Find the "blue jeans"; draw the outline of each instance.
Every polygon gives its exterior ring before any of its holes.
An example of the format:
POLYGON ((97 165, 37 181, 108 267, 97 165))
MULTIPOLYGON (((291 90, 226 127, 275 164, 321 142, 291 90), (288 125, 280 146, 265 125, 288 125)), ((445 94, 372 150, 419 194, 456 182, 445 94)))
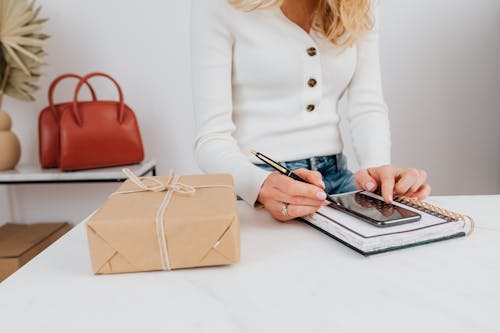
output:
MULTIPOLYGON (((284 162, 280 163, 288 168, 288 169, 293 170, 300 168, 305 168, 310 170, 319 171, 322 175, 326 187, 324 191, 328 194, 336 194, 354 191, 356 190, 353 173, 347 168, 347 162, 345 157, 341 152, 340 154, 325 156, 314 157, 306 159, 284 162)), ((255 164, 258 166, 266 170, 275 171, 274 169, 266 164, 255 164)))

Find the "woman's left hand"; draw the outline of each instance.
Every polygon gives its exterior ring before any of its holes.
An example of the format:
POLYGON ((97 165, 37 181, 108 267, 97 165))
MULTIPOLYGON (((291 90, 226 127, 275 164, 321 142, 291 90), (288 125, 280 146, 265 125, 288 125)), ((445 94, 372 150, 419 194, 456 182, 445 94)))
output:
POLYGON ((428 197, 431 191, 431 187, 425 183, 427 176, 426 171, 413 168, 400 169, 390 165, 381 166, 358 170, 355 175, 356 188, 372 192, 380 187, 382 196, 387 203, 391 203, 393 198, 393 194, 397 194, 419 200, 423 200, 428 197))

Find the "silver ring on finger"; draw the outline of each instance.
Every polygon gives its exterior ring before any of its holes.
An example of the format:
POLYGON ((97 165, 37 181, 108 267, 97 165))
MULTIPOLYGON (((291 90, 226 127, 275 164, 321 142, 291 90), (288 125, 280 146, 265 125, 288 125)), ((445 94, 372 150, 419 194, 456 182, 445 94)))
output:
POLYGON ((290 204, 282 202, 281 205, 282 205, 281 209, 281 213, 282 211, 283 216, 287 217, 289 216, 288 211, 288 205, 290 204))

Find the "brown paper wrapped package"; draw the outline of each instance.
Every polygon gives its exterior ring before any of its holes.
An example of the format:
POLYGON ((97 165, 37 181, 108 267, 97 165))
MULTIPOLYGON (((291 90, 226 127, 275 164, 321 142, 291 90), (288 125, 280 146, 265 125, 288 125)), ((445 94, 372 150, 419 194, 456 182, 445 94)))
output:
MULTIPOLYGON (((212 187, 196 188, 195 193, 188 195, 174 192, 163 216, 170 269, 233 264, 239 262, 240 251, 239 234, 239 223, 232 177, 226 174, 180 176, 179 182, 192 186, 225 185, 231 187, 212 187)), ((87 224, 87 230, 90 253, 94 274, 101 274, 146 271, 163 270, 160 248, 155 221, 158 210, 166 194, 166 191, 157 192, 148 191, 142 192, 112 195, 90 219, 87 224)), ((120 192, 137 189, 137 185, 128 179, 116 192, 120 192)), ((153 177, 163 183, 168 182, 168 177, 153 177)))

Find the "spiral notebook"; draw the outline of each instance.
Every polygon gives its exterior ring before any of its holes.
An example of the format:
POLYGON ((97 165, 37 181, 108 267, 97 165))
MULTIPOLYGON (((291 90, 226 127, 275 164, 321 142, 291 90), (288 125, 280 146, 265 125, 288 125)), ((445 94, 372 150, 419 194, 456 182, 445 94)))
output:
MULTIPOLYGON (((364 255, 369 255, 455 238, 468 235, 473 231, 474 222, 471 217, 463 215, 438 207, 427 202, 422 202, 396 195, 392 204, 420 213, 422 219, 417 222, 384 228, 380 228, 372 225, 332 207, 325 206, 312 215, 302 218, 305 222, 347 246, 364 255)), ((364 191, 360 193, 376 198, 382 199, 379 195, 364 191)))

